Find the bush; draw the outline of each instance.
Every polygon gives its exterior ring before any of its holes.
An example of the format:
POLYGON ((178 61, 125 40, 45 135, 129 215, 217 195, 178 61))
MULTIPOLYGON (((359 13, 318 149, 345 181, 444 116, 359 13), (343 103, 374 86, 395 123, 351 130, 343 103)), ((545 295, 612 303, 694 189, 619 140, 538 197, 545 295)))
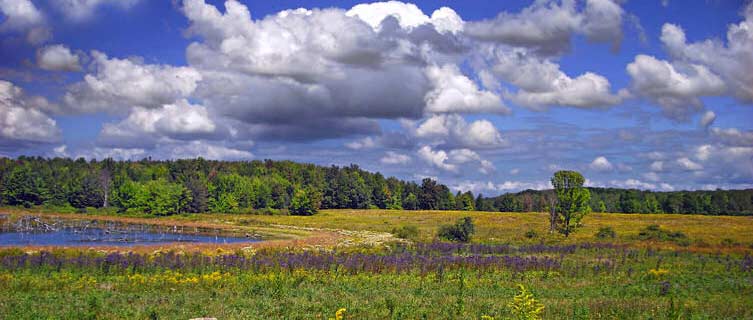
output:
POLYGON ((595 234, 596 238, 601 239, 613 239, 616 237, 616 233, 613 229, 612 227, 603 227, 599 229, 599 231, 595 234))
POLYGON ((294 194, 289 207, 289 212, 291 215, 295 215, 310 216, 316 213, 318 209, 311 196, 309 190, 301 189, 297 189, 294 194))
POLYGON ((453 225, 445 225, 441 226, 438 232, 438 237, 445 240, 461 242, 469 242, 472 236, 475 232, 475 227, 472 221, 472 217, 465 217, 460 219, 453 225))
POLYGON ((640 240, 663 241, 668 241, 675 242, 681 245, 689 244, 689 240, 687 236, 683 233, 678 231, 673 232, 669 230, 663 229, 658 225, 650 225, 640 231, 638 237, 640 240))
POLYGON ((399 238, 404 239, 414 239, 418 237, 419 231, 417 227, 416 226, 408 225, 409 226, 405 226, 398 228, 393 228, 391 232, 394 235, 399 238))
POLYGON ((538 237, 538 233, 536 231, 532 230, 528 230, 525 234, 525 237, 529 239, 533 239, 538 237))

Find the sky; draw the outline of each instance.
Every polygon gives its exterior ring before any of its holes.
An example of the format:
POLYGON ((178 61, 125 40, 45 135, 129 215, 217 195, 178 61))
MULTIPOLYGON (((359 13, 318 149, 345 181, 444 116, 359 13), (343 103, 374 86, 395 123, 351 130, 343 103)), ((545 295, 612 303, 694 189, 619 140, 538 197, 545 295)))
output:
POLYGON ((74 0, 0 0, 0 156, 16 157, 21 155, 97 159, 170 159, 199 157, 222 160, 283 159, 327 165, 354 165, 411 181, 432 177, 456 190, 493 195, 527 189, 548 189, 550 176, 557 170, 578 170, 591 186, 660 190, 734 189, 753 188, 753 5, 750 1, 604 0, 358 2, 354 1, 74 0))

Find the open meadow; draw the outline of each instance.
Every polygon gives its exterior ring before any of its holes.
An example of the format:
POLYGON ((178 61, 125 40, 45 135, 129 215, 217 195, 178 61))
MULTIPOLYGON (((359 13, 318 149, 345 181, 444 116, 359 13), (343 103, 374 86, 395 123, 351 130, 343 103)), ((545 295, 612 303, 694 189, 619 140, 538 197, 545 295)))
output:
POLYGON ((526 316, 514 302, 522 284, 544 308, 539 315, 546 319, 737 319, 752 318, 753 280, 753 217, 670 215, 591 214, 584 219, 584 226, 566 240, 562 235, 549 233, 546 214, 445 211, 352 210, 324 210, 311 217, 226 214, 194 214, 155 218, 47 213, 8 209, 10 221, 31 214, 42 218, 95 220, 215 228, 236 232, 263 234, 268 241, 240 244, 195 245, 183 244, 130 247, 29 247, 0 249, 0 313, 9 319, 62 318, 66 319, 107 318, 185 319, 204 316, 222 319, 335 319, 337 311, 345 319, 518 319, 526 316), (470 244, 441 242, 436 237, 438 227, 466 216, 472 217, 477 231, 470 244), (405 226, 416 226, 419 232, 402 239, 391 233, 405 226), (661 227, 653 234, 645 232, 652 223, 661 227), (600 228, 610 227, 614 233, 598 235, 600 228), (680 232, 684 237, 662 236, 680 232))

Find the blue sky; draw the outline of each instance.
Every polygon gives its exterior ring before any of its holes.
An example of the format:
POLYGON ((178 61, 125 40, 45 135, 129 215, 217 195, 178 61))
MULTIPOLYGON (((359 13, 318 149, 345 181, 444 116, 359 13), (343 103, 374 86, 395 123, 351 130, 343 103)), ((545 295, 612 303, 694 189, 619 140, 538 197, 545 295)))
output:
POLYGON ((407 179, 434 177, 453 188, 489 194, 548 187, 548 179, 555 170, 570 169, 582 171, 591 185, 659 190, 753 188, 753 82, 753 54, 753 6, 747 1, 627 1, 605 0, 537 1, 436 1, 365 3, 354 1, 292 1, 0 0, 0 156, 30 155, 122 159, 201 157, 226 160, 284 159, 328 165, 358 164, 364 168, 407 179))

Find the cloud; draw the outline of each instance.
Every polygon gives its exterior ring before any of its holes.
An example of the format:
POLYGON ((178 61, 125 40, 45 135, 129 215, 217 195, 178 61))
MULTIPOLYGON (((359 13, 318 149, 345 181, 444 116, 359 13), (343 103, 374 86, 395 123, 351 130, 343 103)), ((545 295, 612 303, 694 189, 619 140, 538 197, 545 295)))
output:
POLYGON ((410 162, 413 159, 409 156, 404 154, 397 153, 392 151, 387 151, 385 155, 380 159, 380 163, 387 165, 404 165, 410 162))
POLYGON ((158 109, 150 109, 139 107, 134 107, 127 118, 117 123, 105 123, 98 138, 98 145, 103 146, 124 148, 131 147, 150 148, 162 138, 185 140, 191 140, 210 137, 215 134, 218 127, 211 118, 206 108, 200 105, 191 105, 185 100, 180 100, 175 103, 164 105, 158 109))
POLYGON ((173 146, 171 150, 167 153, 170 157, 175 159, 184 158, 191 158, 202 157, 206 159, 219 160, 247 160, 251 159, 255 156, 249 151, 241 150, 203 141, 192 141, 187 144, 180 144, 173 146))
POLYGON ((696 171, 703 170, 703 166, 702 165, 695 162, 686 157, 683 157, 676 160, 677 164, 683 169, 687 171, 696 171))
POLYGON ((517 92, 508 94, 508 98, 523 106, 538 110, 542 110, 549 106, 567 106, 579 108, 604 108, 620 103, 625 93, 615 94, 610 93, 611 85, 605 77, 591 72, 587 72, 574 78, 570 77, 560 70, 560 66, 548 60, 539 58, 523 50, 511 50, 497 49, 492 56, 492 72, 503 80, 512 84, 518 88, 517 92))
POLYGON ((753 70, 753 56, 749 53, 753 51, 753 3, 748 3, 742 12, 744 20, 737 24, 730 24, 727 29, 726 42, 710 39, 693 43, 688 43, 682 28, 673 24, 664 24, 662 29, 661 40, 666 49, 675 60, 690 63, 701 64, 722 78, 733 95, 742 102, 753 103, 753 74, 748 70, 753 70))
POLYGON ((704 170, 696 173, 707 182, 712 181, 716 184, 723 184, 738 183, 749 184, 753 179, 753 146, 735 146, 711 144, 705 144, 696 147, 693 151, 693 156, 702 163, 695 163, 692 169, 702 169, 704 170))
POLYGON ((598 171, 610 171, 614 169, 614 166, 609 162, 607 158, 603 156, 599 156, 592 161, 589 166, 592 169, 598 171))
POLYGON ((726 129, 718 128, 711 128, 710 133, 713 138, 723 144, 730 146, 753 146, 753 131, 741 131, 736 128, 730 128, 726 129))
POLYGON ((662 152, 657 151, 653 151, 643 155, 647 158, 651 160, 663 160, 667 158, 666 154, 662 152))
POLYGON ((183 2, 181 10, 190 22, 188 33, 195 41, 188 46, 186 54, 189 65, 199 71, 202 77, 195 95, 208 107, 228 118, 234 119, 254 128, 248 131, 284 139, 304 140, 313 137, 344 137, 380 131, 375 119, 420 119, 426 112, 439 111, 488 112, 494 102, 499 110, 503 108, 493 93, 478 90, 459 73, 445 79, 443 71, 456 71, 450 62, 467 49, 449 25, 454 18, 450 9, 439 9, 428 21, 416 6, 396 2, 359 6, 350 11, 335 8, 286 10, 258 19, 253 19, 246 5, 233 1, 227 1, 223 12, 201 0, 188 0, 183 2), (461 101, 453 100, 458 92, 464 96, 461 101), (431 107, 427 107, 427 95, 431 93, 431 107), (428 66, 439 65, 445 66, 437 70, 428 66), (433 84, 429 75, 436 75, 433 84))
POLYGON ((42 12, 36 7, 32 1, 28 0, 0 0, 0 12, 4 18, 2 23, 0 23, 0 33, 9 32, 26 32, 26 38, 27 42, 33 45, 41 44, 52 36, 46 25, 46 19, 42 12))
POLYGON ((369 149, 373 148, 377 145, 377 141, 375 141, 375 139, 371 137, 364 137, 364 138, 354 141, 349 142, 345 144, 346 147, 353 150, 369 149))
POLYGON ((84 80, 69 86, 63 100, 69 109, 80 112, 91 112, 104 111, 112 113, 122 113, 128 111, 131 107, 157 108, 183 98, 187 97, 193 93, 202 77, 200 73, 191 67, 178 67, 166 65, 149 65, 134 59, 127 59, 109 58, 103 53, 96 51, 92 51, 93 65, 96 73, 85 75, 84 80))
POLYGON ((414 131, 414 135, 419 138, 428 139, 440 144, 452 147, 464 147, 474 149, 505 146, 505 142, 500 133, 490 121, 486 120, 477 120, 468 124, 460 115, 450 114, 448 115, 434 115, 418 125, 414 131))
POLYGON ((463 181, 452 186, 452 189, 462 191, 470 191, 476 194, 485 193, 490 196, 493 196, 497 194, 513 192, 517 192, 530 189, 533 190, 544 190, 552 188, 550 181, 527 182, 519 181, 504 181, 500 183, 495 183, 491 181, 463 181))
POLYGON ((610 180, 607 186, 630 189, 654 190, 661 191, 671 191, 675 189, 672 185, 665 183, 660 183, 658 184, 654 183, 650 183, 635 179, 630 178, 625 180, 610 180))
POLYGON ((503 104, 501 98, 493 92, 480 90, 476 84, 460 72, 459 68, 455 65, 445 65, 443 66, 431 66, 427 67, 426 72, 427 76, 432 84, 433 89, 425 95, 426 107, 426 111, 433 113, 495 113, 508 114, 512 111, 503 104))
POLYGON ((496 167, 494 165, 491 161, 482 159, 480 162, 479 172, 483 174, 487 175, 491 174, 496 171, 496 167))
POLYGON ((75 153, 71 153, 64 148, 62 149, 62 153, 55 155, 62 157, 67 157, 71 154, 75 154, 72 158, 101 159, 111 158, 117 160, 135 160, 143 158, 147 155, 147 151, 139 148, 104 148, 96 147, 85 150, 80 150, 75 153))
POLYGON ((53 0, 52 2, 57 10, 64 14, 66 18, 77 22, 81 22, 92 18, 97 10, 104 5, 109 5, 126 9, 128 9, 138 3, 141 0, 53 0))
POLYGON ((655 161, 651 163, 649 167, 651 171, 660 172, 664 170, 664 162, 662 161, 655 161))
POLYGON ((583 21, 580 30, 589 40, 594 42, 611 43, 613 51, 618 51, 623 38, 622 27, 625 14, 624 10, 620 5, 621 1, 605 0, 587 0, 585 9, 583 13, 583 21))
POLYGON ((50 71, 81 71, 82 68, 79 60, 79 56, 72 53, 68 47, 60 44, 46 46, 38 50, 36 55, 37 65, 39 68, 50 71))
POLYGON ((709 110, 704 113, 701 118, 699 123, 701 127, 706 128, 710 127, 716 119, 716 114, 712 111, 709 110))
POLYGON ((7 149, 20 149, 30 144, 49 143, 53 143, 60 140, 60 131, 55 121, 40 110, 40 107, 47 107, 48 103, 44 98, 36 97, 32 97, 25 95, 22 89, 7 81, 0 80, 0 148, 7 149))
POLYGON ((45 19, 43 15, 30 0, 0 0, 0 11, 6 17, 0 26, 0 30, 20 30, 35 26, 44 23, 45 19))
POLYGON ((651 181, 656 182, 662 180, 656 172, 647 172, 642 175, 645 179, 651 181))
POLYGON ((457 165, 448 163, 449 158, 446 152, 442 150, 435 151, 429 146, 422 146, 417 153, 419 158, 429 164, 439 169, 446 171, 457 173, 458 169, 457 165))
POLYGON ((473 161, 479 161, 481 160, 480 156, 476 152, 469 149, 455 149, 450 151, 449 157, 453 163, 462 164, 473 161))
POLYGON ((638 55, 633 62, 627 65, 626 69, 632 80, 633 92, 648 98, 661 106, 665 115, 675 119, 684 120, 688 118, 689 114, 699 111, 702 107, 701 97, 722 95, 726 89, 724 82, 715 74, 703 65, 691 64, 684 64, 676 65, 664 60, 659 60, 649 55, 638 55))
POLYGON ((517 13, 502 12, 492 19, 479 21, 467 22, 464 29, 468 35, 477 39, 521 47, 529 48, 541 55, 557 55, 569 50, 572 37, 577 34, 585 35, 592 42, 612 42, 613 48, 618 48, 622 39, 622 24, 624 12, 618 3, 608 0, 588 0, 584 9, 579 11, 576 7, 576 1, 536 1, 530 6, 517 13))
POLYGON ((706 144, 708 145, 702 145, 696 148, 695 157, 700 160, 703 161, 708 160, 708 159, 711 155, 713 150, 713 146, 706 144))
POLYGON ((450 150, 449 155, 449 162, 453 164, 460 165, 471 163, 478 163, 478 171, 483 174, 487 175, 493 173, 497 169, 491 161, 483 159, 478 153, 472 150, 463 148, 464 149, 456 149, 450 150))
MULTIPOLYGON (((680 120, 687 120, 690 115, 703 109, 700 97, 730 95, 745 103, 753 103, 753 74, 747 71, 753 69, 753 57, 750 53, 753 49, 753 3, 747 5, 743 11, 744 20, 737 24, 730 24, 727 31, 726 42, 710 39, 692 43, 688 43, 683 29, 678 25, 667 23, 663 25, 660 38, 666 50, 671 57, 671 61, 661 60, 645 55, 638 55, 633 63, 628 65, 627 70, 633 80, 633 92, 645 97, 660 105, 667 116, 680 120)), ((703 118, 710 122, 702 126, 707 127, 713 122, 712 118, 703 118)))
POLYGON ((377 2, 366 4, 358 4, 346 12, 346 16, 357 17, 369 24, 375 31, 379 31, 383 22, 387 17, 391 17, 395 18, 400 26, 405 29, 409 29, 428 24, 432 24, 439 32, 443 33, 447 32, 456 33, 463 30, 463 21, 455 11, 447 7, 443 7, 434 11, 431 17, 427 16, 414 4, 395 1, 387 1, 385 2, 377 2))
POLYGON ((486 175, 493 173, 496 169, 492 162, 484 159, 476 152, 472 150, 464 148, 460 149, 453 149, 448 152, 441 150, 436 150, 429 146, 422 146, 418 151, 419 158, 432 166, 447 172, 458 173, 464 168, 468 168, 472 164, 478 164, 477 171, 486 175))
POLYGON ((78 150, 66 150, 69 148, 57 149, 63 153, 56 153, 57 156, 65 156, 74 155, 73 158, 100 159, 111 158, 121 160, 138 160, 148 156, 154 159, 174 159, 195 158, 200 157, 210 160, 226 160, 233 161, 254 159, 254 155, 249 151, 226 145, 224 143, 212 142, 201 140, 195 140, 188 142, 177 142, 173 141, 160 144, 154 149, 132 148, 126 147, 122 148, 116 147, 97 147, 78 150))

